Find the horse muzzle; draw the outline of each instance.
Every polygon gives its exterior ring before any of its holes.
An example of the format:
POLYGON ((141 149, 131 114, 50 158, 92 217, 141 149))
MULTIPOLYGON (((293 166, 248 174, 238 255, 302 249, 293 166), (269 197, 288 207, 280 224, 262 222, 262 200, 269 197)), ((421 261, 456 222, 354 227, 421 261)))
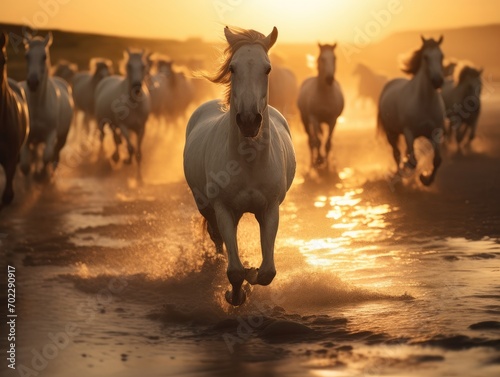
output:
POLYGON ((442 87, 444 83, 444 81, 443 77, 435 77, 431 79, 432 84, 435 89, 438 89, 442 87))
POLYGON ((326 76, 325 80, 327 84, 327 85, 331 86, 333 84, 334 78, 332 75, 327 75, 329 76, 326 76))
POLYGON ((141 94, 142 84, 140 83, 136 83, 132 85, 131 89, 132 93, 136 99, 137 98, 141 96, 141 94))
POLYGON ((27 82, 28 88, 29 88, 31 92, 35 92, 37 89, 39 84, 39 80, 35 77, 34 76, 30 76, 29 78, 28 76, 27 82))
POLYGON ((252 138, 256 137, 259 133, 263 118, 260 113, 237 113, 236 118, 236 122, 243 136, 252 138))

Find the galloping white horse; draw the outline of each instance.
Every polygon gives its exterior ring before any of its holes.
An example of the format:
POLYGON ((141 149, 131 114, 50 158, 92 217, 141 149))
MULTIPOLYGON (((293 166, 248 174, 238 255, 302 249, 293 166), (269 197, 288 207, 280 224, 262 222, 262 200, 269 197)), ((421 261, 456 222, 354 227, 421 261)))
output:
POLYGON ((438 90, 443 84, 444 80, 443 73, 443 54, 440 48, 443 39, 442 35, 438 41, 422 38, 422 45, 420 49, 415 51, 405 65, 403 72, 414 75, 410 80, 401 78, 392 80, 385 85, 380 97, 378 110, 378 129, 383 130, 393 150, 393 155, 399 169, 401 154, 398 148, 399 135, 404 134, 407 147, 407 159, 405 166, 414 170, 417 164, 414 152, 414 140, 422 135, 431 141, 434 151, 433 170, 430 175, 420 175, 421 182, 427 186, 433 182, 441 161, 439 146, 444 130, 445 111, 443 101, 438 90))
POLYGON ((359 63, 354 71, 354 75, 359 75, 358 94, 358 98, 361 100, 373 101, 373 104, 377 105, 380 94, 384 86, 387 82, 388 78, 375 72, 367 66, 361 63, 359 63))
POLYGON ((332 135, 337 119, 343 111, 344 103, 344 98, 339 83, 335 80, 336 58, 334 51, 336 44, 332 45, 323 45, 319 44, 320 52, 317 62, 318 76, 308 78, 303 82, 299 92, 298 105, 301 115, 302 122, 308 137, 311 156, 311 166, 318 168, 324 165, 328 168, 328 160, 331 147, 331 141, 332 135), (321 126, 322 122, 328 124, 328 132, 324 147, 325 153, 322 155, 322 142, 321 138, 323 133, 321 126))
POLYGON ((190 80, 186 76, 184 72, 174 70, 173 63, 171 60, 159 59, 157 63, 158 74, 163 75, 166 79, 166 86, 163 92, 163 103, 165 114, 167 117, 174 121, 184 117, 189 106, 194 98, 194 88, 190 80))
POLYGON ((192 115, 187 126, 184 154, 184 173, 200 212, 207 221, 207 229, 216 247, 217 252, 222 252, 225 243, 228 256, 227 275, 233 291, 226 291, 226 300, 233 305, 241 305, 247 297, 241 287, 244 280, 252 284, 269 285, 276 274, 274 262, 274 246, 279 220, 279 205, 284 199, 294 177, 296 165, 289 127, 282 115, 268 104, 268 76, 272 68, 267 53, 274 44, 278 33, 276 28, 266 37, 257 31, 240 29, 233 31, 226 27, 225 34, 229 46, 225 49, 225 61, 211 81, 227 85, 226 105, 229 111, 224 111, 219 101, 214 100, 201 105, 192 115), (263 259, 260 268, 245 269, 240 261, 236 235, 239 220, 245 212, 254 213, 259 224, 263 259))
POLYGON ((73 79, 73 97, 75 105, 75 111, 82 111, 84 115, 83 120, 84 131, 89 132, 90 128, 90 120, 94 118, 95 113, 94 109, 95 97, 95 91, 97 86, 101 80, 113 74, 113 68, 111 60, 100 58, 94 58, 90 60, 90 71, 78 72, 73 79))
POLYGON ((455 86, 453 81, 447 80, 443 86, 441 94, 442 94, 446 109, 446 114, 450 123, 448 132, 448 136, 451 137, 453 131, 456 130, 456 140, 459 145, 469 129, 470 131, 468 143, 474 139, 476 131, 481 105, 480 97, 482 89, 481 75, 483 71, 474 68, 464 64, 458 74, 458 79, 455 86))
POLYGON ((51 71, 52 76, 56 76, 61 78, 65 80, 68 84, 72 84, 73 77, 77 74, 78 70, 78 66, 75 64, 63 59, 64 60, 59 60, 57 64, 53 67, 52 72, 51 71))
POLYGON ((150 98, 148 90, 144 82, 148 69, 147 55, 144 51, 132 52, 128 49, 124 53, 126 73, 125 77, 116 75, 110 76, 101 80, 95 91, 95 115, 101 135, 101 147, 104 137, 104 127, 107 123, 111 128, 114 135, 116 148, 112 157, 115 162, 119 160, 119 153, 118 148, 121 141, 118 130, 126 140, 129 156, 125 163, 130 164, 134 155, 137 163, 137 180, 142 182, 141 165, 142 155, 141 146, 145 131, 146 123, 150 113, 150 98), (136 147, 132 146, 130 131, 134 132, 138 138, 136 147))
POLYGON ((0 164, 3 166, 6 178, 5 186, 2 197, 2 204, 6 205, 11 203, 14 197, 13 182, 21 147, 25 139, 29 122, 28 112, 25 95, 23 89, 14 81, 7 78, 7 60, 6 49, 8 38, 6 34, 2 32, 0 35, 0 68, 1 72, 0 81, 0 164))
POLYGON ((282 113, 285 117, 293 115, 296 111, 295 105, 297 100, 298 90, 298 86, 297 79, 293 71, 283 65, 282 60, 271 54, 271 61, 273 68, 269 76, 269 104, 282 113))
POLYGON ((30 119, 30 131, 27 140, 21 150, 21 169, 24 174, 29 174, 31 167, 31 152, 36 155, 37 147, 40 143, 45 143, 43 155, 43 168, 40 173, 42 177, 48 173, 47 168, 48 164, 52 162, 54 170, 59 162, 60 151, 64 147, 73 117, 73 104, 70 87, 64 80, 58 77, 49 77, 50 67, 50 61, 49 48, 52 43, 52 34, 50 31, 45 38, 38 37, 32 38, 30 34, 26 33, 24 39, 27 62, 27 80, 21 83, 26 92, 30 119))

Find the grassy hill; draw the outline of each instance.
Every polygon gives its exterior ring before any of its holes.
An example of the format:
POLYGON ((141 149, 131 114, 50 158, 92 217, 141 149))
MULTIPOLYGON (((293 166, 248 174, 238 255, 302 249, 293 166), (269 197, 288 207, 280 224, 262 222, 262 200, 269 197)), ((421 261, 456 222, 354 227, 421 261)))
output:
MULTIPOLYGON (((86 69, 90 58, 99 56, 110 58, 115 64, 116 70, 126 47, 146 48, 151 51, 167 54, 180 63, 185 63, 193 59, 203 62, 208 70, 217 62, 217 50, 213 43, 208 43, 200 39, 190 39, 185 41, 152 39, 129 38, 83 33, 78 33, 54 30, 54 42, 51 48, 51 59, 53 65, 60 59, 66 59, 78 64, 80 69, 86 69)), ((424 31, 424 36, 437 38, 441 34, 445 35, 442 47, 446 57, 470 60, 477 65, 485 68, 486 75, 492 73, 500 82, 500 69, 498 48, 500 44, 500 25, 424 31)), ((401 76, 398 63, 400 55, 409 52, 420 45, 420 31, 407 31, 393 34, 377 43, 370 44, 347 58, 339 46, 337 50, 338 62, 337 66, 339 79, 349 85, 353 79, 351 73, 357 62, 365 62, 376 70, 384 72, 390 76, 401 76)), ((315 71, 306 66, 306 54, 317 56, 317 44, 281 44, 279 42, 273 51, 281 56, 296 73, 300 80, 315 71)), ((14 36, 8 49, 9 59, 9 76, 19 80, 24 79, 26 74, 24 48, 20 41, 22 29, 20 25, 0 24, 0 29, 14 36), (17 50, 12 46, 17 45, 17 50)), ((46 31, 40 31, 40 35, 45 35, 46 31)))

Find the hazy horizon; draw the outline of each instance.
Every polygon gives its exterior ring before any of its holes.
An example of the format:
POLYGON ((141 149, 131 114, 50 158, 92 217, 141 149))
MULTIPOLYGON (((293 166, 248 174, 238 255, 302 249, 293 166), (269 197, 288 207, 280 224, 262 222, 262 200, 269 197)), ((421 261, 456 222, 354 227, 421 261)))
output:
POLYGON ((57 29, 74 32, 83 32, 126 37, 185 40, 191 38, 201 38, 206 41, 218 41, 222 36, 222 29, 225 24, 247 28, 252 28, 267 34, 274 26, 278 26, 280 43, 304 43, 338 41, 355 43, 370 39, 370 41, 379 40, 393 33, 407 31, 458 28, 472 26, 483 26, 500 23, 500 3, 490 0, 481 1, 481 6, 471 7, 465 0, 435 2, 428 0, 416 2, 409 0, 374 0, 360 8, 358 4, 344 0, 323 1, 317 0, 287 2, 283 0, 275 0, 266 4, 265 0, 194 0, 186 2, 146 0, 141 3, 109 0, 104 4, 96 0, 27 0, 18 5, 14 4, 2 11, 0 22, 22 24, 41 29, 57 29))

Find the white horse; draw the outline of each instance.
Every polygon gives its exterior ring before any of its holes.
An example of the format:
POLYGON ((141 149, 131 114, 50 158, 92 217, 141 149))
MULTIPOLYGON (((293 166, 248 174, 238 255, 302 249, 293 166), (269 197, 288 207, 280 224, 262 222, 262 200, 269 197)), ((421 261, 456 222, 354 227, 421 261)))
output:
POLYGON ((227 85, 226 105, 229 111, 224 111, 219 101, 214 100, 201 105, 192 115, 187 126, 184 154, 184 173, 200 212, 207 221, 207 229, 216 247, 217 252, 222 252, 225 243, 228 256, 227 275, 233 291, 226 291, 226 300, 233 305, 242 305, 246 296, 241 284, 246 280, 252 284, 269 285, 276 274, 274 262, 274 246, 279 220, 279 205, 284 199, 294 177, 296 165, 289 127, 283 116, 268 104, 268 76, 272 68, 267 53, 276 41, 278 33, 276 27, 267 37, 256 31, 240 29, 233 31, 226 27, 225 36, 229 46, 225 49, 225 61, 211 81, 227 85), (263 259, 260 268, 245 269, 240 261, 236 236, 238 223, 243 214, 248 212, 253 213, 259 223, 263 259))
POLYGON ((6 179, 5 186, 2 197, 2 205, 6 205, 11 203, 14 197, 13 182, 21 147, 25 139, 29 125, 29 117, 24 90, 13 80, 7 78, 7 61, 6 48, 8 41, 8 37, 3 31, 0 35, 0 68, 1 72, 0 81, 0 163, 4 170, 6 179))
POLYGON ((336 58, 334 51, 336 44, 332 45, 323 45, 319 44, 320 52, 317 62, 318 74, 316 77, 310 77, 303 82, 299 91, 298 104, 303 125, 308 136, 311 155, 311 166, 318 168, 324 166, 328 167, 328 162, 331 145, 332 134, 338 118, 342 112, 344 107, 344 98, 339 83, 335 80, 336 58), (324 145, 324 154, 322 154, 322 139, 323 131, 321 127, 322 122, 328 124, 328 131, 324 145))
POLYGON ((79 111, 83 112, 83 128, 88 133, 90 129, 90 120, 94 118, 95 113, 94 109, 95 97, 95 91, 97 86, 101 80, 113 74, 113 66, 110 60, 102 58, 94 58, 90 60, 89 71, 80 72, 75 75, 72 82, 73 84, 73 98, 75 105, 75 112, 79 111))
POLYGON ((104 127, 107 123, 111 128, 114 135, 116 148, 112 158, 116 163, 119 159, 119 152, 118 148, 121 141, 118 130, 126 140, 129 157, 124 162, 130 164, 134 155, 137 163, 137 180, 142 182, 141 165, 142 156, 141 145, 145 132, 145 128, 150 112, 150 96, 144 81, 148 71, 147 55, 144 51, 132 52, 128 49, 124 53, 126 73, 126 77, 115 75, 104 78, 97 86, 95 93, 95 115, 101 135, 101 147, 104 137, 104 127), (130 131, 134 132, 137 137, 136 147, 132 145, 130 131))
POLYGON ((470 129, 469 139, 469 143, 474 139, 481 106, 481 102, 480 97, 482 89, 481 75, 483 71, 474 68, 464 64, 457 76, 456 85, 452 80, 447 80, 443 86, 441 93, 445 104, 447 117, 449 120, 449 128, 447 133, 450 138, 453 131, 456 131, 456 140, 459 145, 465 136, 466 132, 470 129))
POLYGON ((295 74, 288 68, 283 65, 279 59, 272 55, 271 60, 273 68, 269 76, 269 104, 286 116, 293 115, 296 111, 295 105, 297 100, 298 90, 298 83, 295 74))
POLYGON ((78 70, 78 66, 75 64, 63 59, 64 60, 59 60, 57 64, 53 67, 51 74, 52 76, 56 76, 61 78, 65 80, 68 84, 72 84, 73 77, 77 74, 78 70))
POLYGON ((378 129, 384 131, 393 150, 393 155, 399 169, 401 154, 398 148, 399 135, 404 135, 407 147, 407 160, 404 165, 408 168, 413 169, 417 166, 414 150, 414 139, 423 136, 431 141, 434 151, 433 170, 430 175, 420 175, 421 182, 427 186, 433 182, 441 161, 439 146, 444 130, 445 111, 443 101, 438 90, 443 84, 444 80, 443 73, 443 54, 440 48, 443 39, 442 35, 438 41, 422 37, 422 45, 420 49, 415 51, 405 65, 403 72, 414 75, 410 80, 401 78, 395 79, 388 82, 381 93, 378 109, 378 129))
POLYGON ((27 80, 21 83, 26 92, 30 119, 30 129, 28 138, 21 150, 21 169, 24 174, 29 174, 31 167, 31 153, 36 154, 39 143, 45 143, 43 154, 43 168, 40 174, 43 178, 48 173, 47 168, 48 164, 52 162, 54 170, 59 163, 60 151, 64 147, 73 117, 73 103, 71 93, 71 89, 66 81, 58 77, 50 77, 50 59, 49 48, 52 43, 52 34, 50 31, 45 38, 38 37, 32 38, 29 32, 25 34, 24 39, 27 63, 27 80))
POLYGON ((376 105, 377 105, 380 94, 383 88, 387 82, 388 78, 375 72, 367 66, 361 63, 359 63, 353 73, 359 76, 358 91, 358 99, 365 101, 372 101, 376 105))
POLYGON ((163 95, 162 99, 163 109, 167 118, 173 121, 176 121, 184 117, 185 117, 187 109, 194 99, 194 88, 190 80, 186 76, 184 72, 175 70, 171 60, 159 59, 157 63, 158 74, 166 77, 160 82, 165 82, 166 86, 161 93, 163 95))

